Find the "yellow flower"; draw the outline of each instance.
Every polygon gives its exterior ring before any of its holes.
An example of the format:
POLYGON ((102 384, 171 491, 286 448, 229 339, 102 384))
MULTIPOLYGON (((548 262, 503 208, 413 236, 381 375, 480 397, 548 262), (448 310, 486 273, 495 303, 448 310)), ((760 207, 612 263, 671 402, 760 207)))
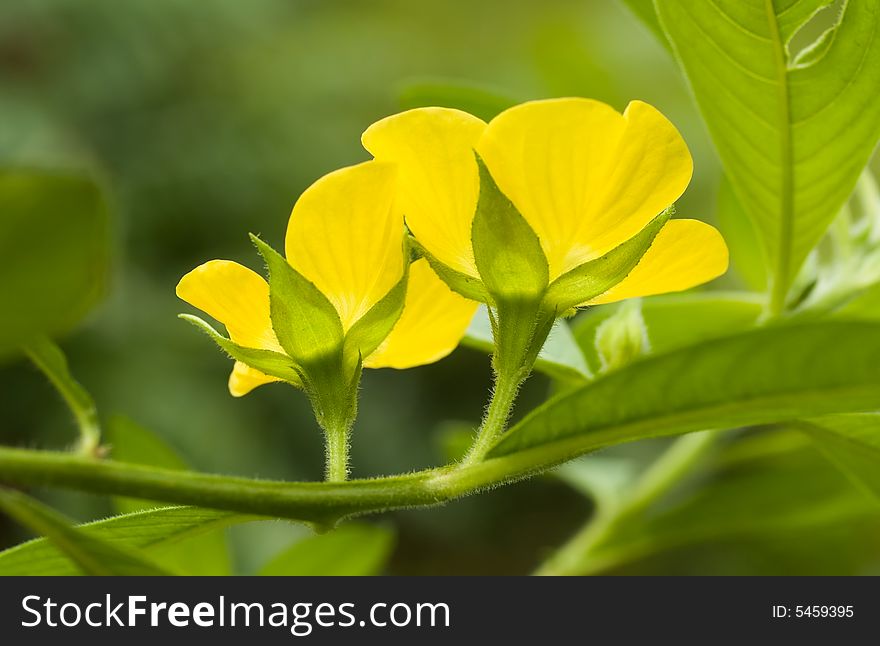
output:
MULTIPOLYGON (((393 165, 372 161, 332 172, 314 183, 300 196, 291 213, 285 241, 285 254, 290 265, 320 290, 333 306, 346 333, 402 279, 408 259, 404 254, 404 222, 395 198, 397 175, 393 165)), ((363 359, 365 367, 407 368, 437 361, 455 349, 475 312, 476 304, 452 292, 432 271, 425 260, 418 260, 410 266, 406 295, 402 314, 385 340, 363 359)), ((224 324, 232 341, 241 346, 284 353, 271 325, 269 285, 259 274, 235 262, 214 259, 185 274, 177 286, 177 296, 224 324)), ((260 385, 279 380, 237 360, 228 383, 231 395, 240 397, 260 385)))
MULTIPOLYGON (((630 103, 622 115, 604 103, 579 97, 528 102, 506 110, 487 123, 465 112, 443 108, 421 108, 391 116, 372 125, 363 135, 363 145, 378 160, 399 165, 399 202, 415 238, 434 258, 462 274, 480 279, 471 242, 471 229, 480 189, 476 150, 495 181, 535 232, 548 263, 550 282, 589 261, 597 259, 632 238, 682 194, 690 181, 693 163, 686 145, 675 127, 653 107, 637 100, 630 103)), ((696 220, 676 219, 667 221, 635 268, 613 287, 579 305, 606 303, 633 297, 684 290, 724 274, 728 264, 728 252, 722 237, 712 226, 696 220)))

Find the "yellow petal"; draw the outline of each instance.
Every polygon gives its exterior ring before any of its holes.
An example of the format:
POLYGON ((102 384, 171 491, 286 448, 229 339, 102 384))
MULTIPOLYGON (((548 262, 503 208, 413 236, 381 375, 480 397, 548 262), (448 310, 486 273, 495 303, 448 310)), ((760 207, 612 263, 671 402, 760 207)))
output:
POLYGON ((391 333, 379 348, 366 359, 364 366, 374 368, 389 367, 401 369, 435 362, 451 353, 459 343, 476 311, 477 303, 466 299, 451 291, 433 272, 426 260, 420 258, 411 265, 404 311, 391 333))
POLYGON ((335 306, 346 331, 399 281, 403 274, 404 260, 402 247, 404 232, 403 214, 395 208, 396 172, 394 165, 371 161, 332 172, 315 182, 302 194, 292 210, 285 241, 287 259, 293 267, 314 284, 335 306))
POLYGON ((631 102, 622 116, 605 103, 587 99, 567 98, 525 103, 506 110, 490 122, 476 147, 502 191, 511 199, 538 235, 549 263, 551 280, 579 265, 603 254, 631 237, 683 193, 691 178, 692 162, 688 149, 675 127, 653 107, 638 101, 631 102))
MULTIPOLYGON (((231 340, 243 346, 283 352, 271 326, 268 284, 259 274, 235 262, 220 260, 212 260, 187 273, 179 282, 176 291, 178 297, 201 310, 225 325, 231 340)), ((240 362, 236 361, 228 383, 230 393, 236 397, 242 396, 257 386, 278 380, 240 362)))
POLYGON ((235 397, 242 397, 258 386, 274 382, 281 380, 267 375, 237 360, 228 380, 228 388, 231 395, 235 397))
POLYGON ((178 297, 206 313, 226 326, 230 338, 238 344, 246 347, 266 349, 283 352, 271 327, 268 284, 259 274, 235 262, 222 260, 213 260, 199 266, 181 278, 176 289, 178 297))
POLYGON ((444 108, 419 108, 388 117, 370 126, 362 136, 363 145, 376 159, 399 164, 399 204, 406 218, 407 224, 419 242, 441 262, 467 275, 478 276, 471 246, 471 227, 479 191, 479 179, 474 153, 474 147, 486 124, 480 119, 462 111, 444 108))
POLYGON ((728 266, 728 249, 721 235, 714 227, 697 220, 677 219, 668 222, 660 231, 649 249, 639 263, 625 279, 600 296, 584 304, 590 305, 614 302, 629 298, 681 291, 709 281, 725 273, 728 266))

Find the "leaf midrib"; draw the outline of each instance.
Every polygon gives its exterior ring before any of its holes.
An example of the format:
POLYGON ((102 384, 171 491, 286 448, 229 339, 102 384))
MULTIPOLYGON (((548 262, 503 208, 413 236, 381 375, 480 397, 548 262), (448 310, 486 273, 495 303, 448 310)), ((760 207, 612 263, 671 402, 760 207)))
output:
POLYGON ((772 0, 764 0, 765 8, 777 70, 777 87, 779 104, 781 177, 779 238, 778 242, 776 270, 772 283, 769 307, 770 315, 778 315, 783 311, 790 279, 791 249, 791 242, 793 226, 793 163, 792 135, 790 119, 790 100, 788 82, 788 73, 785 50, 772 0))
MULTIPOLYGON (((787 419, 787 415, 780 415, 769 421, 772 416, 760 419, 758 413, 775 409, 786 409, 787 405, 806 400, 814 405, 818 402, 847 402, 846 409, 856 413, 855 408, 866 409, 872 406, 877 394, 877 384, 855 384, 804 389, 796 388, 770 394, 743 397, 730 402, 714 401, 692 407, 674 410, 661 414, 649 414, 619 423, 611 422, 585 431, 560 434, 545 442, 522 445, 511 443, 511 449, 496 453, 519 427, 514 428, 502 437, 489 453, 489 458, 498 458, 547 448, 564 455, 560 460, 564 461, 576 456, 620 443, 614 441, 615 437, 625 436, 627 441, 679 434, 684 428, 686 432, 702 430, 708 426, 719 429, 728 429, 740 425, 778 423, 787 419), (655 432, 643 434, 639 431, 644 427, 655 427, 655 432), (713 423, 709 420, 726 420, 713 423)), ((524 425, 530 421, 528 417, 519 424, 524 425)))

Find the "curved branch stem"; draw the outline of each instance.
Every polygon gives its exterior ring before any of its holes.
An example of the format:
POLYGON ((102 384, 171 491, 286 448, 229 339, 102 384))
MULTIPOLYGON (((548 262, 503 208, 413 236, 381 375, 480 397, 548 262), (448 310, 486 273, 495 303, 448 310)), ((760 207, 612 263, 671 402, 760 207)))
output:
POLYGON ((101 494, 126 496, 170 503, 205 507, 330 525, 348 516, 402 508, 432 506, 544 470, 571 457, 572 447, 553 445, 472 464, 431 469, 403 475, 338 482, 281 482, 162 469, 112 461, 91 459, 67 453, 0 447, 0 479, 3 483, 22 486, 54 486, 101 494))

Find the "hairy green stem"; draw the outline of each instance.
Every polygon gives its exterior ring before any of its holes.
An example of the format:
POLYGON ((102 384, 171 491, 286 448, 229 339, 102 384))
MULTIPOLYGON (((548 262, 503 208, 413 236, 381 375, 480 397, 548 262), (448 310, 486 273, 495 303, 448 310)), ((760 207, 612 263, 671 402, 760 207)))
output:
POLYGON ((66 358, 59 346, 47 337, 39 337, 22 348, 25 353, 35 366, 44 374, 59 393, 74 416, 79 432, 78 451, 87 456, 96 456, 99 450, 101 435, 99 419, 94 401, 88 392, 74 379, 69 370, 66 358))
POLYGON ((536 575, 579 575, 590 574, 601 569, 603 560, 597 557, 597 553, 619 528, 640 515, 654 502, 665 494, 697 465, 700 460, 713 445, 720 432, 707 431, 680 437, 651 465, 621 502, 606 509, 600 508, 596 515, 573 537, 545 561, 536 571, 536 575))
POLYGON ((326 481, 331 482, 342 482, 347 480, 349 472, 349 425, 344 423, 324 429, 326 449, 326 481))
POLYGON ((531 373, 540 351, 549 335, 556 317, 554 313, 544 311, 538 303, 527 301, 498 304, 494 311, 490 310, 489 314, 493 323, 493 334, 495 338, 495 351, 492 358, 494 384, 491 398, 473 444, 463 460, 463 464, 474 464, 483 459, 499 436, 506 430, 519 389, 531 373))
POLYGON ((510 417, 521 382, 514 379, 503 378, 499 376, 496 381, 492 396, 474 442, 469 451, 463 460, 462 464, 473 464, 481 461, 496 440, 506 428, 507 422, 510 417))
POLYGON ((586 452, 614 443, 615 430, 568 439, 471 464, 450 466, 402 475, 342 482, 279 482, 164 469, 105 460, 92 459, 67 453, 0 447, 0 482, 11 485, 60 487, 100 494, 132 497, 177 504, 189 505, 331 525, 341 519, 349 516, 403 508, 432 506, 539 473, 586 452))

